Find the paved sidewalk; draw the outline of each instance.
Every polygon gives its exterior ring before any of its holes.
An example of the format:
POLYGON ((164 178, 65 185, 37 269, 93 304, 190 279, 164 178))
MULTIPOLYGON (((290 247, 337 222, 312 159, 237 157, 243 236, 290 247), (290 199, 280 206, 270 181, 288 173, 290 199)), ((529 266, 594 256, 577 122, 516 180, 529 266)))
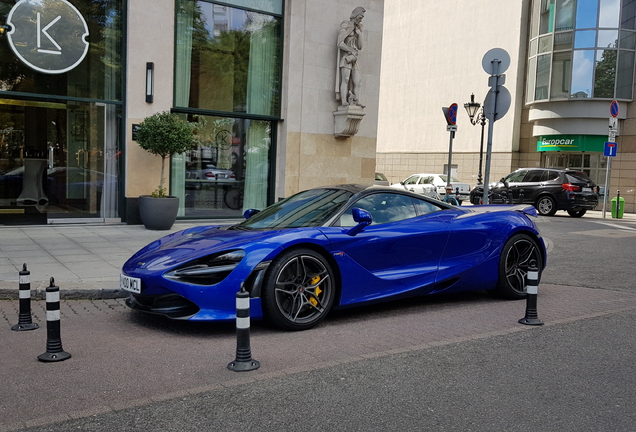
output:
MULTIPOLYGON (((0 298, 18 298, 18 274, 25 262, 30 273, 32 294, 34 298, 43 298, 52 276, 59 287, 62 298, 117 298, 126 296, 119 288, 119 276, 122 265, 130 256, 147 244, 167 234, 198 225, 227 225, 236 223, 242 219, 225 219, 221 220, 184 221, 176 223, 170 231, 156 231, 148 230, 142 225, 57 225, 12 227, 0 225, 0 298)), ((627 227, 636 221, 636 214, 625 214, 623 219, 611 219, 611 212, 606 212, 606 222, 627 227)), ((590 211, 583 217, 603 220, 601 211, 590 211)), ((555 217, 570 217, 564 212, 558 212, 555 217)))
POLYGON ((43 298, 51 277, 60 288, 60 293, 63 298, 116 298, 126 296, 119 288, 119 277, 122 265, 133 254, 147 244, 159 238, 174 232, 199 225, 229 225, 239 220, 214 220, 178 222, 168 231, 156 231, 148 230, 142 225, 127 225, 123 224, 111 225, 52 225, 42 226, 0 227, 0 298, 17 298, 19 285, 19 273, 25 263, 30 274, 32 294, 34 298, 43 298))

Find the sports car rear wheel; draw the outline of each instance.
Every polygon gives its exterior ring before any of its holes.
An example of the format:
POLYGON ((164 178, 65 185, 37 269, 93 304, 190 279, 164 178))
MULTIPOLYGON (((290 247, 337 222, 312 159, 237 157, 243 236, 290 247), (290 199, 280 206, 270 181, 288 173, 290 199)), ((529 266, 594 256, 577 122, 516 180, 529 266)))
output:
POLYGON ((522 299, 526 297, 525 291, 528 271, 530 264, 534 259, 539 270, 539 280, 541 275, 542 263, 542 259, 539 247, 534 239, 525 234, 519 234, 510 238, 503 247, 499 263, 499 278, 497 287, 494 292, 504 298, 513 299, 522 299))
POLYGON ((332 270, 328 262, 319 254, 309 249, 296 249, 281 254, 272 264, 269 268, 262 294, 262 305, 265 318, 278 327, 288 330, 305 330, 313 327, 325 318, 332 306, 335 295, 335 283, 332 270))

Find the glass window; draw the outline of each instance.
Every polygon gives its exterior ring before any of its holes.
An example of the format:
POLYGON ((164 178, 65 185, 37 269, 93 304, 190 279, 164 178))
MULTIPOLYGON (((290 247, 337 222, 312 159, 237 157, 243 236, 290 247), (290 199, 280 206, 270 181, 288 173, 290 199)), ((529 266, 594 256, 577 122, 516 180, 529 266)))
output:
POLYGON ((529 59, 528 64, 527 86, 526 91, 526 103, 531 103, 534 99, 534 95, 535 93, 534 88, 536 76, 536 57, 529 59))
POLYGON ((595 28, 597 22, 598 0, 577 0, 576 21, 576 29, 589 28, 595 28))
POLYGON ((535 92, 535 100, 539 100, 548 99, 548 92, 550 72, 550 67, 551 57, 550 53, 545 55, 541 55, 537 57, 536 83, 535 92))
POLYGON ((586 30, 584 31, 576 31, 575 37, 574 48, 592 48, 596 46, 596 30, 586 30))
MULTIPOLYGON (((390 193, 380 193, 369 195, 355 202, 352 206, 366 210, 372 215, 373 220, 372 225, 388 223, 412 218, 417 216, 412 199, 408 196, 390 193)), ((349 220, 349 216, 344 216, 341 219, 341 226, 351 226, 349 220)), ((344 213, 350 213, 348 210, 344 213)))
POLYGON ((570 93, 571 77, 572 53, 570 51, 566 52, 554 53, 553 58, 551 89, 551 99, 553 100, 568 99, 570 93))
POLYGON ((529 56, 533 56, 537 54, 538 39, 535 39, 531 41, 530 44, 529 56))
POLYGON ((519 170, 512 173, 505 177, 504 181, 509 183, 516 182, 522 182, 528 171, 529 170, 519 170))
POLYGON ((599 27, 618 28, 619 26, 620 0, 600 0, 599 21, 599 27))
POLYGON ((635 53, 631 51, 620 50, 617 67, 616 88, 616 98, 627 99, 632 99, 635 53))
POLYGON ((411 176, 404 181, 404 185, 406 185, 417 184, 419 177, 418 175, 415 175, 411 176))
POLYGON ((618 48, 618 30, 599 30, 598 34, 598 38, 597 47, 606 48, 618 48))
POLYGON ((555 51, 568 49, 571 50, 573 46, 573 31, 566 31, 568 32, 556 33, 554 36, 554 49, 555 51))
POLYGON ((635 49, 636 45, 635 43, 636 39, 635 37, 636 33, 629 31, 631 32, 625 31, 621 31, 620 34, 620 38, 619 47, 623 49, 631 49, 631 50, 635 49))
POLYGON ((594 83, 594 93, 593 97, 598 98, 612 98, 614 95, 614 89, 616 74, 617 50, 598 50, 596 53, 596 67, 594 83))
POLYGON ((271 153, 271 122, 208 116, 196 116, 201 125, 196 138, 198 142, 197 148, 172 158, 171 181, 171 191, 181 198, 179 216, 198 217, 207 217, 216 216, 231 217, 240 216, 245 209, 262 209, 266 207, 269 194, 269 180, 271 153))
POLYGON ((589 98, 592 94, 592 81, 594 65, 594 50, 579 50, 573 52, 572 73, 571 98, 589 98))
POLYGON ((621 17, 621 23, 620 28, 624 29, 636 30, 636 0, 624 0, 623 5, 621 17))
POLYGON ((541 0, 540 21, 539 35, 553 32, 554 20, 554 4, 555 0, 541 0))
POLYGON ((544 170, 530 170, 525 177, 524 176, 523 182, 540 182, 544 170))
MULTIPOLYGON (((87 40, 89 47, 85 57, 78 65, 64 73, 51 74, 38 72, 25 64, 13 51, 8 42, 7 35, 3 36, 0 45, 0 91, 9 91, 114 101, 122 101, 122 53, 123 45, 122 0, 112 0, 93 1, 88 0, 76 0, 72 3, 84 19, 88 28, 87 40)), ((46 33, 48 37, 58 41, 61 47, 59 51, 51 45, 51 50, 60 54, 62 48, 66 48, 65 39, 69 37, 60 26, 52 25, 46 33)), ((13 6, 13 2, 0 2, 0 14, 5 17, 13 6)), ((60 55, 50 57, 62 58, 60 55)), ((14 13, 13 19, 18 20, 14 13)), ((29 2, 38 4, 43 2, 29 2)))
POLYGON ((539 45, 538 49, 540 54, 541 53, 548 52, 552 50, 552 35, 548 35, 550 36, 546 36, 539 38, 539 45))
POLYGON ((556 22, 555 31, 559 31, 572 30, 574 22, 574 0, 557 0, 556 7, 556 22))
POLYGON ((274 116, 278 117, 280 110, 280 71, 281 67, 280 48, 280 18, 201 1, 179 0, 177 4, 175 99, 175 106, 221 111, 274 116))
POLYGON ((282 0, 223 0, 224 3, 230 4, 234 6, 247 8, 266 12, 270 12, 279 14, 283 14, 282 5, 282 0))
POLYGON ((532 10, 532 14, 530 28, 530 39, 535 38, 538 34, 538 21, 540 13, 541 2, 536 0, 534 2, 533 0, 532 10))
POLYGON ((423 215, 435 212, 440 210, 442 209, 438 206, 430 202, 423 200, 413 198, 413 201, 419 215, 423 215))

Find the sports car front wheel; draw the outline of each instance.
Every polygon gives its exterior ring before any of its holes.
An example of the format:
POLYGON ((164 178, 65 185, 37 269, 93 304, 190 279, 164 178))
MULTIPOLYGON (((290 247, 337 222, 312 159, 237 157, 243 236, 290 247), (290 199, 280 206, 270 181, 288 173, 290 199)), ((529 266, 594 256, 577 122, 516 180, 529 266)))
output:
POLYGON ((327 261, 319 254, 309 249, 298 249, 285 252, 278 257, 269 268, 262 294, 262 305, 265 318, 278 327, 288 330, 305 330, 313 327, 325 318, 332 306, 335 295, 335 282, 332 269, 327 261))
POLYGON ((536 265, 539 270, 539 280, 542 268, 542 256, 538 245, 535 239, 525 234, 517 234, 509 239, 505 244, 502 250, 499 263, 499 273, 498 284, 494 292, 504 298, 513 299, 522 299, 526 297, 526 286, 528 269, 532 263, 536 265))

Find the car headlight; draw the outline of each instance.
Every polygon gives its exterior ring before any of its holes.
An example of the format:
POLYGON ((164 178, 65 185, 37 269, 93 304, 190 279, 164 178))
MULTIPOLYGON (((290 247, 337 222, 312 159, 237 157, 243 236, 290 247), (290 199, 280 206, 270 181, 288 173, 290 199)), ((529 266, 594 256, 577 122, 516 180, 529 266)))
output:
POLYGON ((241 250, 235 250, 212 255, 190 262, 171 271, 165 274, 165 277, 174 280, 200 285, 214 285, 224 280, 236 267, 245 256, 245 251, 241 250))

